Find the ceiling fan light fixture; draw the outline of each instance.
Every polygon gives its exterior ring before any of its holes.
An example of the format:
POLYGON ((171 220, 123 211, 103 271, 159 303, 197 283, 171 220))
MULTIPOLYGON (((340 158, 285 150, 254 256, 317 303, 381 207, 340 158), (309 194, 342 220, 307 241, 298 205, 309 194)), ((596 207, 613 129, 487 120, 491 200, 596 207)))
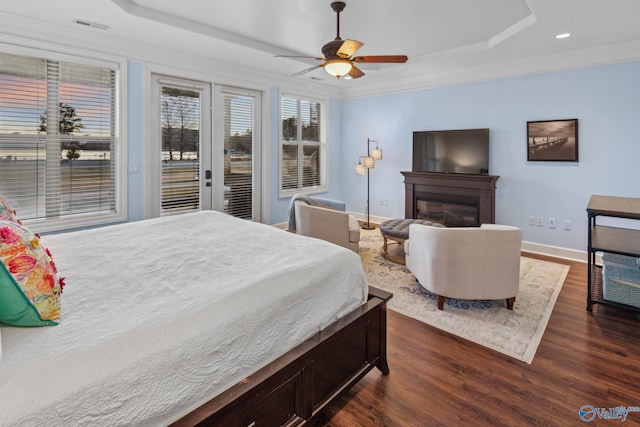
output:
POLYGON ((331 75, 338 78, 338 79, 342 76, 346 75, 350 72, 352 68, 352 64, 350 60, 346 59, 332 59, 327 61, 324 67, 327 72, 331 75))
POLYGON ((335 1, 331 3, 331 7, 336 14, 337 34, 335 39, 322 46, 322 50, 323 57, 315 57, 295 55, 275 55, 280 57, 303 58, 319 60, 324 62, 296 73, 292 76, 299 76, 318 69, 324 67, 328 74, 337 78, 352 79, 357 79, 362 77, 366 74, 353 63, 404 63, 408 59, 406 55, 397 55, 353 56, 364 44, 356 40, 347 39, 343 40, 340 36, 340 14, 347 4, 342 1, 335 1))

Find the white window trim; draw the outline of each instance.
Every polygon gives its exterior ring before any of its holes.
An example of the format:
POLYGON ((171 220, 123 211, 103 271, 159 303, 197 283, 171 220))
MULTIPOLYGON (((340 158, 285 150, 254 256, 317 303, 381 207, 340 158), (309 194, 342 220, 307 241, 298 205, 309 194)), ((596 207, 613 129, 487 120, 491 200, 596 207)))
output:
POLYGON ((37 233, 44 233, 71 230, 127 221, 127 181, 128 175, 127 160, 128 156, 127 127, 127 59, 104 54, 104 59, 95 59, 95 52, 78 49, 74 49, 74 54, 70 54, 36 47, 27 47, 0 43, 0 50, 11 54, 31 56, 95 66, 116 68, 116 85, 117 101, 115 106, 116 110, 116 117, 115 142, 117 146, 116 155, 116 161, 119 166, 116 176, 115 190, 116 194, 115 199, 116 213, 110 214, 95 214, 75 215, 71 218, 26 220, 24 222, 30 229, 37 233))
POLYGON ((286 92, 280 91, 278 99, 278 187, 279 198, 287 198, 297 194, 311 194, 326 193, 329 188, 329 179, 328 175, 329 167, 327 135, 329 111, 329 99, 324 97, 320 97, 303 93, 295 92, 286 92), (302 99, 319 103, 321 107, 320 139, 321 161, 321 185, 313 187, 290 189, 282 189, 282 177, 283 169, 282 156, 283 138, 282 131, 283 127, 282 116, 282 101, 283 97, 288 97, 302 99))

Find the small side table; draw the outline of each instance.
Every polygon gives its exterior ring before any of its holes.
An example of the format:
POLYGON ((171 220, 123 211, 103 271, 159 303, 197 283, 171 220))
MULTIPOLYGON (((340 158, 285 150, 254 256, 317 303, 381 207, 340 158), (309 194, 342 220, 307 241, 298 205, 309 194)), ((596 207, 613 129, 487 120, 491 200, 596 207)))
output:
POLYGON ((405 260, 404 243, 409 237, 409 225, 414 224, 420 224, 437 227, 446 227, 442 224, 422 219, 392 219, 380 223, 380 230, 383 240, 383 245, 380 251, 382 257, 390 261, 405 265, 405 260), (395 241, 389 248, 388 240, 395 241))

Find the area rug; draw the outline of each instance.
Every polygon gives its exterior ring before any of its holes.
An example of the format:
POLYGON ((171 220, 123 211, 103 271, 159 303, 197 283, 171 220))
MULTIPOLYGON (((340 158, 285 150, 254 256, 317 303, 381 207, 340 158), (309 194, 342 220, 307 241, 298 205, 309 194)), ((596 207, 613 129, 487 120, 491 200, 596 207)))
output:
POLYGON ((390 292, 394 295, 388 304, 388 308, 450 333, 487 347, 527 363, 531 364, 566 276, 569 270, 569 266, 525 257, 521 257, 520 285, 513 311, 507 310, 505 300, 468 300, 446 299, 443 311, 437 310, 437 297, 420 287, 417 281, 405 266, 383 259, 380 254, 382 239, 377 229, 371 231, 361 230, 360 253, 365 271, 370 285, 390 292))

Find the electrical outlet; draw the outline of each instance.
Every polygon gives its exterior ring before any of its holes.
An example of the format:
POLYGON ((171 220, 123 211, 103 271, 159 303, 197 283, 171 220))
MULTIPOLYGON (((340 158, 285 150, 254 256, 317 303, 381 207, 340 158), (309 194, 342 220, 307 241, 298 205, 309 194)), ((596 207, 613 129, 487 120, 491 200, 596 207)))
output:
POLYGON ((552 229, 555 229, 556 227, 556 219, 554 218, 549 218, 548 221, 548 227, 552 229))
POLYGON ((536 217, 536 226, 539 227, 543 227, 544 224, 543 223, 544 220, 543 217, 536 217))
POLYGON ((533 216, 529 216, 528 219, 528 225, 533 226, 535 226, 535 217, 533 216))
POLYGON ((569 220, 564 220, 563 227, 564 230, 569 231, 572 229, 572 222, 569 220))

